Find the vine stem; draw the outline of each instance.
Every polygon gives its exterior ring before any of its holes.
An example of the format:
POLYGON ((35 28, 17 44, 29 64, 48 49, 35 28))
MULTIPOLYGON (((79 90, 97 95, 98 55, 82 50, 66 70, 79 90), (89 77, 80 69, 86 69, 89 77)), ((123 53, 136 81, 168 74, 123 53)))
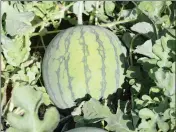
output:
POLYGON ((3 112, 3 110, 7 102, 6 103, 7 99, 7 96, 6 98, 7 94, 6 91, 7 93, 7 89, 10 79, 7 79, 5 82, 5 84, 3 88, 4 88, 3 95, 1 101, 1 112, 3 112))
POLYGON ((120 24, 131 22, 137 20, 135 19, 131 19, 129 20, 125 20, 117 21, 110 23, 99 25, 103 27, 108 27, 109 28, 114 26, 120 24))
POLYGON ((73 116, 71 115, 69 115, 65 117, 60 120, 60 123, 62 123, 66 121, 73 116))
POLYGON ((142 34, 138 34, 134 36, 131 41, 130 46, 130 50, 129 48, 130 54, 129 58, 130 56, 130 63, 132 67, 133 65, 133 55, 132 57, 133 51, 133 47, 134 41, 137 37, 141 35, 142 34))
POLYGON ((97 15, 98 13, 99 1, 96 1, 95 8, 95 25, 98 25, 98 19, 97 15))
POLYGON ((83 9, 82 11, 83 7, 83 1, 79 1, 79 6, 78 19, 78 25, 82 25, 83 24, 82 15, 83 9))
MULTIPOLYGON (((130 65, 133 66, 133 47, 134 41, 137 37, 141 35, 142 34, 138 34, 134 36, 131 41, 130 46, 129 53, 130 51, 129 55, 130 53, 129 58, 130 56, 130 65)), ((131 96, 131 100, 132 110, 134 109, 134 101, 132 89, 130 89, 131 96)))
POLYGON ((45 47, 44 41, 42 36, 40 36, 41 41, 44 48, 46 51, 46 45, 45 47))
MULTIPOLYGON (((55 30, 53 31, 47 31, 46 34, 51 34, 58 33, 63 30, 55 30)), ((33 33, 29 36, 32 37, 40 35, 40 32, 35 32, 37 33, 33 33)))

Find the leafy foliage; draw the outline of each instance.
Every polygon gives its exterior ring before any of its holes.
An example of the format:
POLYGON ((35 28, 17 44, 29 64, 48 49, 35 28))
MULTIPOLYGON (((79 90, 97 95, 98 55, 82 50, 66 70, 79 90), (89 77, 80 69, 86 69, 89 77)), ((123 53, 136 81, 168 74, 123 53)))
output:
POLYGON ((36 132, 53 131, 56 127, 56 131, 66 131, 74 127, 99 127, 108 131, 123 132, 160 132, 173 132, 176 128, 175 97, 176 93, 175 91, 176 37, 175 31, 176 27, 175 9, 176 3, 173 1, 143 1, 139 2, 117 1, 84 1, 81 10, 78 2, 34 1, 29 2, 25 1, 2 1, 1 17, 2 19, 1 26, 1 44, 2 48, 1 57, 1 102, 2 120, 1 127, 2 131, 7 131, 12 132, 19 131, 36 132), (41 67, 43 54, 48 44, 55 35, 62 30, 76 25, 79 18, 80 13, 82 13, 83 25, 97 25, 107 28, 115 33, 127 48, 128 54, 126 58, 128 62, 126 72, 126 78, 122 89, 118 90, 114 95, 110 95, 108 99, 103 99, 99 101, 94 99, 86 99, 79 104, 76 108, 64 111, 59 110, 60 116, 49 97, 43 83, 41 76, 41 67), (72 114, 73 120, 68 117, 72 114))
POLYGON ((7 121, 13 126, 7 129, 8 132, 19 131, 28 131, 32 132, 39 131, 37 132, 49 131, 53 131, 56 127, 60 119, 59 114, 56 108, 54 107, 47 108, 43 120, 39 120, 38 113, 39 108, 40 106, 43 102, 42 92, 38 91, 36 91, 30 86, 26 86, 28 85, 24 86, 19 86, 15 88, 14 89, 12 95, 12 101, 14 105, 14 107, 17 107, 25 109, 25 111, 22 115, 17 115, 16 113, 12 112, 8 113, 7 116, 7 121), (25 97, 25 101, 24 99, 25 97))

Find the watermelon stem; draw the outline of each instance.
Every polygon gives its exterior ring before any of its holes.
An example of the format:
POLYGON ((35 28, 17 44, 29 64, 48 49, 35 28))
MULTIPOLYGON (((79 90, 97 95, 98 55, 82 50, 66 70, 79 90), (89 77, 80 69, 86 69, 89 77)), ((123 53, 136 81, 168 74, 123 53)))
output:
POLYGON ((72 118, 72 115, 67 115, 69 116, 63 117, 60 121, 60 123, 62 123, 66 121, 71 118, 72 118))
POLYGON ((41 41, 44 48, 46 51, 46 45, 45 47, 44 41, 42 36, 40 36, 41 41))
POLYGON ((129 48, 130 52, 130 57, 129 55, 130 59, 130 63, 132 67, 133 65, 133 55, 132 57, 133 51, 133 47, 134 41, 137 37, 141 35, 142 34, 138 34, 134 36, 131 41, 130 46, 130 50, 129 48))

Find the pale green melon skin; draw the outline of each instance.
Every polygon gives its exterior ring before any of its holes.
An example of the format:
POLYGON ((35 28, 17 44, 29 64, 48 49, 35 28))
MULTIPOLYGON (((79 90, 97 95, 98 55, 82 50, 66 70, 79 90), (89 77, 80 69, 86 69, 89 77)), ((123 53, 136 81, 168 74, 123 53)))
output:
POLYGON ((76 128, 65 132, 108 132, 106 131, 105 130, 93 127, 79 127, 81 128, 76 128))
POLYGON ((76 105, 75 100, 82 98, 87 94, 94 98, 98 100, 101 98, 107 98, 109 95, 114 93, 121 85, 124 81, 124 67, 123 69, 124 61, 124 56, 123 52, 122 45, 118 38, 115 34, 108 30, 104 28, 96 26, 77 26, 68 29, 58 34, 50 43, 45 53, 42 66, 42 72, 45 86, 52 100, 59 108, 63 109, 70 108, 76 105))

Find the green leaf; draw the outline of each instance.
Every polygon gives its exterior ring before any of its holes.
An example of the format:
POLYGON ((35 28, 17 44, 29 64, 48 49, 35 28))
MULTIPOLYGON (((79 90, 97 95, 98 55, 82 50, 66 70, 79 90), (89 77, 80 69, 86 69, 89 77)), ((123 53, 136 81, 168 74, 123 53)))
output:
POLYGON ((40 63, 38 62, 31 64, 31 67, 28 67, 20 69, 16 74, 12 75, 11 80, 12 78, 12 82, 26 82, 31 85, 32 85, 36 84, 40 76, 40 63))
POLYGON ((105 9, 104 11, 105 6, 104 8, 104 2, 100 3, 99 4, 99 8, 97 10, 97 16, 100 21, 104 22, 108 22, 109 20, 108 21, 108 17, 109 16, 105 15, 105 9))
POLYGON ((149 74, 152 79, 154 80, 158 87, 163 89, 165 93, 165 95, 169 96, 174 94, 175 90, 175 78, 174 80, 175 74, 164 70, 161 68, 158 69, 154 68, 150 70, 150 74, 149 74))
POLYGON ((113 12, 115 8, 115 3, 112 1, 105 1, 105 11, 108 16, 113 16, 113 12))
MULTIPOLYGON (((164 50, 162 45, 161 44, 161 40, 159 39, 158 41, 157 39, 152 49, 154 54, 161 59, 164 58, 163 54, 164 50)), ((167 53, 166 56, 168 56, 167 53)))
POLYGON ((131 41, 134 36, 134 34, 130 33, 129 34, 128 32, 124 34, 122 38, 122 40, 129 49, 130 49, 130 47, 131 41))
POLYGON ((137 108, 141 108, 142 105, 143 107, 144 101, 142 100, 137 98, 133 101, 136 103, 137 108))
POLYGON ((68 131, 65 132, 108 132, 103 129, 98 128, 94 127, 77 127, 79 128, 72 129, 68 131))
POLYGON ((154 55, 152 51, 152 41, 151 40, 147 40, 143 45, 137 46, 135 50, 134 49, 134 53, 136 53, 144 55, 148 57, 153 58, 154 55))
POLYGON ((133 111, 131 111, 132 117, 132 121, 134 128, 136 128, 138 124, 139 119, 140 119, 138 115, 133 111))
POLYGON ((6 132, 18 132, 20 131, 14 128, 10 127, 11 128, 8 128, 6 132))
POLYGON ((4 71, 6 67, 6 61, 1 53, 1 71, 4 71))
POLYGON ((91 101, 85 102, 85 105, 84 103, 82 110, 83 108, 84 118, 84 119, 89 120, 94 120, 98 119, 96 120, 101 120, 106 118, 110 116, 111 115, 113 114, 111 113, 109 108, 106 106, 101 105, 100 102, 92 98, 92 99, 89 100, 91 101))
POLYGON ((132 85, 133 90, 132 93, 135 89, 135 91, 140 92, 141 88, 141 84, 139 83, 135 83, 137 84, 132 85))
POLYGON ((142 119, 142 120, 138 127, 139 132, 158 132, 156 128, 156 124, 155 121, 151 120, 147 121, 144 119, 142 119))
POLYGON ((142 100, 147 101, 152 101, 151 97, 147 95, 143 95, 142 98, 142 100))
POLYGON ((142 1, 138 6, 138 8, 144 12, 148 15, 150 15, 148 16, 154 18, 154 16, 160 16, 160 15, 165 3, 163 2, 165 1, 142 1))
POLYGON ((164 15, 160 20, 160 23, 164 26, 162 27, 169 28, 171 25, 170 19, 168 15, 164 15))
POLYGON ((46 106, 50 105, 51 103, 52 105, 52 101, 51 101, 49 96, 46 91, 45 87, 42 87, 34 86, 37 91, 41 91, 43 95, 43 101, 46 106))
POLYGON ((169 124, 165 122, 160 119, 157 121, 157 122, 159 129, 164 132, 168 132, 169 128, 169 124))
POLYGON ((158 106, 154 107, 154 111, 157 113, 164 113, 164 112, 169 106, 169 104, 168 99, 160 99, 159 103, 158 101, 158 106))
POLYGON ((96 1, 85 1, 85 5, 84 3, 85 9, 88 13, 89 12, 93 11, 95 7, 96 3, 96 1))
POLYGON ((33 32, 33 30, 32 26, 30 22, 34 19, 34 15, 35 16, 33 12, 18 12, 15 8, 14 10, 13 6, 9 5, 8 4, 7 2, 3 2, 2 5, 3 8, 2 9, 5 14, 6 12, 6 29, 7 33, 11 35, 12 36, 16 35, 20 35, 24 34, 28 32, 33 32))
POLYGON ((83 117, 81 116, 74 116, 74 122, 76 122, 75 127, 82 127, 86 126, 86 123, 83 117))
POLYGON ((156 87, 151 87, 150 90, 150 94, 151 92, 155 93, 159 93, 160 92, 160 88, 156 87))
POLYGON ((156 67, 157 63, 157 60, 155 59, 150 59, 146 57, 141 57, 143 58, 140 58, 136 61, 139 63, 143 66, 143 69, 147 72, 151 71, 149 70, 151 69, 155 67, 156 67))
POLYGON ((172 68, 171 68, 173 73, 176 73, 176 67, 175 69, 176 63, 175 61, 173 64, 172 62, 172 68))
POLYGON ((7 33, 11 35, 12 36, 19 34, 21 35, 26 33, 29 32, 33 32, 33 29, 30 23, 29 22, 34 18, 34 14, 31 12, 16 13, 14 12, 12 13, 11 11, 10 13, 8 12, 6 19, 6 27, 7 33))
POLYGON ((132 78, 141 79, 142 78, 141 73, 140 67, 138 66, 130 66, 127 71, 126 74, 127 79, 128 78, 132 78))
POLYGON ((128 116, 123 113, 120 109, 121 108, 118 108, 117 113, 113 115, 112 115, 105 119, 106 123, 107 121, 107 126, 105 128, 110 131, 123 132, 131 132, 135 131, 132 129, 134 129, 132 123, 128 118, 128 116))
POLYGON ((154 43, 153 50, 152 48, 154 54, 159 58, 161 59, 157 62, 158 67, 159 66, 160 67, 168 67, 170 68, 172 64, 173 63, 168 60, 171 58, 169 55, 171 51, 173 45, 174 48, 174 42, 176 41, 172 40, 171 39, 169 36, 164 37, 166 36, 162 36, 159 40, 156 40, 155 45, 154 43))
POLYGON ((52 17, 55 18, 55 16, 62 16, 61 14, 63 13, 59 12, 61 13, 57 12, 61 9, 57 7, 60 7, 58 6, 56 1, 51 1, 53 2, 49 1, 44 1, 38 2, 32 1, 34 2, 27 3, 25 6, 26 11, 30 11, 34 12, 35 15, 43 19, 44 17, 44 20, 46 16, 52 18, 52 17))
POLYGON ((139 113, 139 117, 143 119, 147 119, 152 118, 150 119, 155 118, 155 116, 154 112, 147 108, 144 108, 140 110, 139 113))
POLYGON ((23 116, 17 114, 13 112, 9 112, 7 115, 7 119, 11 126, 13 127, 9 129, 11 129, 13 128, 19 131, 25 131, 32 132, 36 131, 38 132, 49 131, 53 131, 57 126, 59 122, 60 118, 60 116, 56 108, 55 107, 51 107, 47 109, 44 115, 44 119, 42 120, 39 119, 38 114, 40 105, 43 103, 42 98, 42 92, 34 90, 34 88, 28 85, 29 86, 24 86, 20 85, 22 86, 16 87, 13 90, 12 97, 12 101, 14 105, 14 107, 18 107, 24 109, 24 111, 25 111, 23 116))
POLYGON ((131 31, 132 30, 139 33, 144 34, 151 33, 149 32, 154 32, 154 30, 151 24, 150 24, 146 22, 140 22, 136 24, 131 27, 131 31))
POLYGON ((82 106, 83 106, 85 102, 83 100, 83 103, 82 101, 80 105, 79 103, 79 106, 74 109, 71 114, 73 116, 78 116, 82 114, 82 106))
POLYGON ((131 19, 136 19, 138 15, 136 9, 127 9, 129 10, 125 9, 120 12, 122 13, 119 13, 119 17, 121 17, 125 19, 125 20, 129 19, 133 20, 131 19))
POLYGON ((29 36, 25 35, 27 36, 17 36, 13 39, 9 39, 9 38, 3 35, 1 36, 2 40, 2 47, 4 55, 7 61, 7 63, 11 64, 13 66, 19 66, 20 64, 28 59, 30 52, 30 46, 31 42, 30 41, 29 36))

